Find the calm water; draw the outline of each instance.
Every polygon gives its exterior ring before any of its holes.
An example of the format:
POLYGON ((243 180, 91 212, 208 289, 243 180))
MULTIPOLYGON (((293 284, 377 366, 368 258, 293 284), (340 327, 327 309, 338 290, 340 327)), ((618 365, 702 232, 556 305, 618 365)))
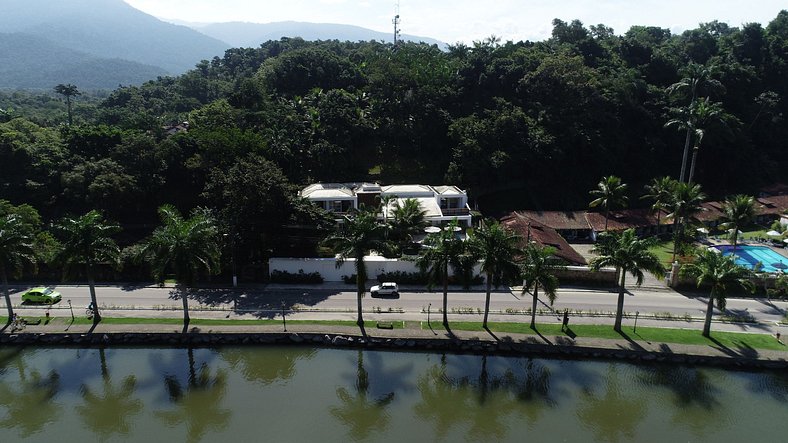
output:
POLYGON ((739 441, 743 440, 784 441, 788 425, 788 377, 784 373, 762 372, 752 373, 678 367, 647 367, 618 363, 343 350, 280 348, 165 349, 0 349, 0 442, 33 441, 144 441, 148 442, 247 441, 528 441, 739 441))

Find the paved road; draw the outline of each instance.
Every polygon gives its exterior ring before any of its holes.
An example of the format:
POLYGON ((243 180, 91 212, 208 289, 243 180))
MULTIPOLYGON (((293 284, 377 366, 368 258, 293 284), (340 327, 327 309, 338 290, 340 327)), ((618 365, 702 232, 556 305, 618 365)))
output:
MULTIPOLYGON (((324 288, 294 289, 273 285, 266 288, 233 290, 229 289, 202 289, 193 295, 191 305, 194 310, 205 309, 205 313, 226 316, 229 312, 234 316, 274 317, 280 312, 283 301, 288 310, 294 308, 301 311, 300 317, 319 318, 352 318, 356 308, 356 295, 345 288, 324 288)), ((124 315, 143 316, 179 315, 181 302, 172 288, 102 286, 97 288, 99 303, 104 309, 124 315)), ((656 313, 669 313, 674 316, 702 317, 705 313, 707 297, 688 297, 676 292, 632 289, 625 299, 625 311, 632 312, 639 311, 643 317, 656 313)), ((398 298, 373 298, 367 295, 363 301, 365 309, 397 314, 401 319, 422 319, 429 306, 434 319, 438 316, 438 310, 442 303, 442 293, 403 290, 398 298)), ((617 293, 597 290, 562 289, 553 308, 559 312, 565 308, 586 313, 610 313, 615 311, 617 293)), ((788 309, 787 302, 772 302, 765 299, 733 299, 728 300, 728 314, 747 315, 763 323, 772 324, 783 319, 788 309)), ((491 295, 491 312, 495 313, 496 321, 504 320, 530 307, 531 295, 500 291, 491 295)), ((449 311, 454 314, 480 312, 484 307, 484 291, 454 292, 449 294, 449 311)), ((77 315, 84 315, 84 309, 90 301, 87 286, 56 286, 63 295, 63 301, 53 308, 57 310, 67 310, 70 299, 77 315)), ((544 315, 550 315, 550 307, 540 300, 539 308, 544 315)), ((12 303, 16 305, 21 302, 19 289, 12 293, 12 303)), ((22 307, 32 313, 45 308, 40 306, 22 307)), ((0 309, 4 308, 5 302, 0 300, 0 309)), ((643 325, 651 321, 642 317, 643 325)))

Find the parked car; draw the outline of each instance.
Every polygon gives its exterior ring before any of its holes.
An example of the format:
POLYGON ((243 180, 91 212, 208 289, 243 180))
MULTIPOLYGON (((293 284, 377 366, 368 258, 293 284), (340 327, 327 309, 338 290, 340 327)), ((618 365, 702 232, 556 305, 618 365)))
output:
POLYGON ((398 297, 399 293, 398 287, 397 283, 391 282, 384 282, 379 285, 372 286, 370 290, 372 297, 385 296, 398 297))
POLYGON ((61 294, 52 288, 46 287, 38 287, 27 290, 21 297, 23 303, 36 303, 53 304, 59 302, 62 298, 61 294))

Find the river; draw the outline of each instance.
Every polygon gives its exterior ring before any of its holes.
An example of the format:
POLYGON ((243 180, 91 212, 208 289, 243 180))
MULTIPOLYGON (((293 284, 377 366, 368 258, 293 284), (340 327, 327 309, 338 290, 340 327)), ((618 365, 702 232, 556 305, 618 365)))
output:
POLYGON ((608 442, 651 441, 733 442, 745 440, 782 441, 788 430, 788 376, 783 372, 745 372, 663 365, 632 365, 628 363, 464 355, 325 349, 305 347, 232 347, 215 349, 125 348, 96 349, 58 348, 0 348, 0 442, 71 442, 100 441, 190 442, 419 441, 529 441, 608 442))

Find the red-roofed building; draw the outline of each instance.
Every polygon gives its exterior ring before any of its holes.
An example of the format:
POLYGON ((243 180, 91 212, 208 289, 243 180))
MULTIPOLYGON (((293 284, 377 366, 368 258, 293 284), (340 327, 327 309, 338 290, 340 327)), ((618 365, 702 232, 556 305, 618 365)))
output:
MULTIPOLYGON (((657 225, 657 214, 650 209, 625 209, 621 210, 610 211, 607 223, 607 231, 622 231, 628 229, 635 229, 636 233, 641 236, 656 234, 658 230, 657 225)), ((586 216, 595 235, 605 231, 605 226, 606 222, 604 213, 588 212, 586 216)), ((663 211, 660 215, 659 220, 659 233, 670 232, 673 224, 673 220, 666 217, 667 213, 663 211)))
POLYGON ((501 220, 502 225, 519 235, 526 241, 533 241, 543 246, 552 246, 556 251, 554 255, 570 265, 586 265, 587 263, 583 256, 573 249, 563 237, 554 229, 538 221, 529 218, 516 212, 514 212, 501 220))
POLYGON ((590 240, 592 237, 591 227, 588 222, 585 211, 541 211, 525 210, 523 211, 517 211, 516 214, 538 223, 556 230, 563 238, 570 240, 590 240))

